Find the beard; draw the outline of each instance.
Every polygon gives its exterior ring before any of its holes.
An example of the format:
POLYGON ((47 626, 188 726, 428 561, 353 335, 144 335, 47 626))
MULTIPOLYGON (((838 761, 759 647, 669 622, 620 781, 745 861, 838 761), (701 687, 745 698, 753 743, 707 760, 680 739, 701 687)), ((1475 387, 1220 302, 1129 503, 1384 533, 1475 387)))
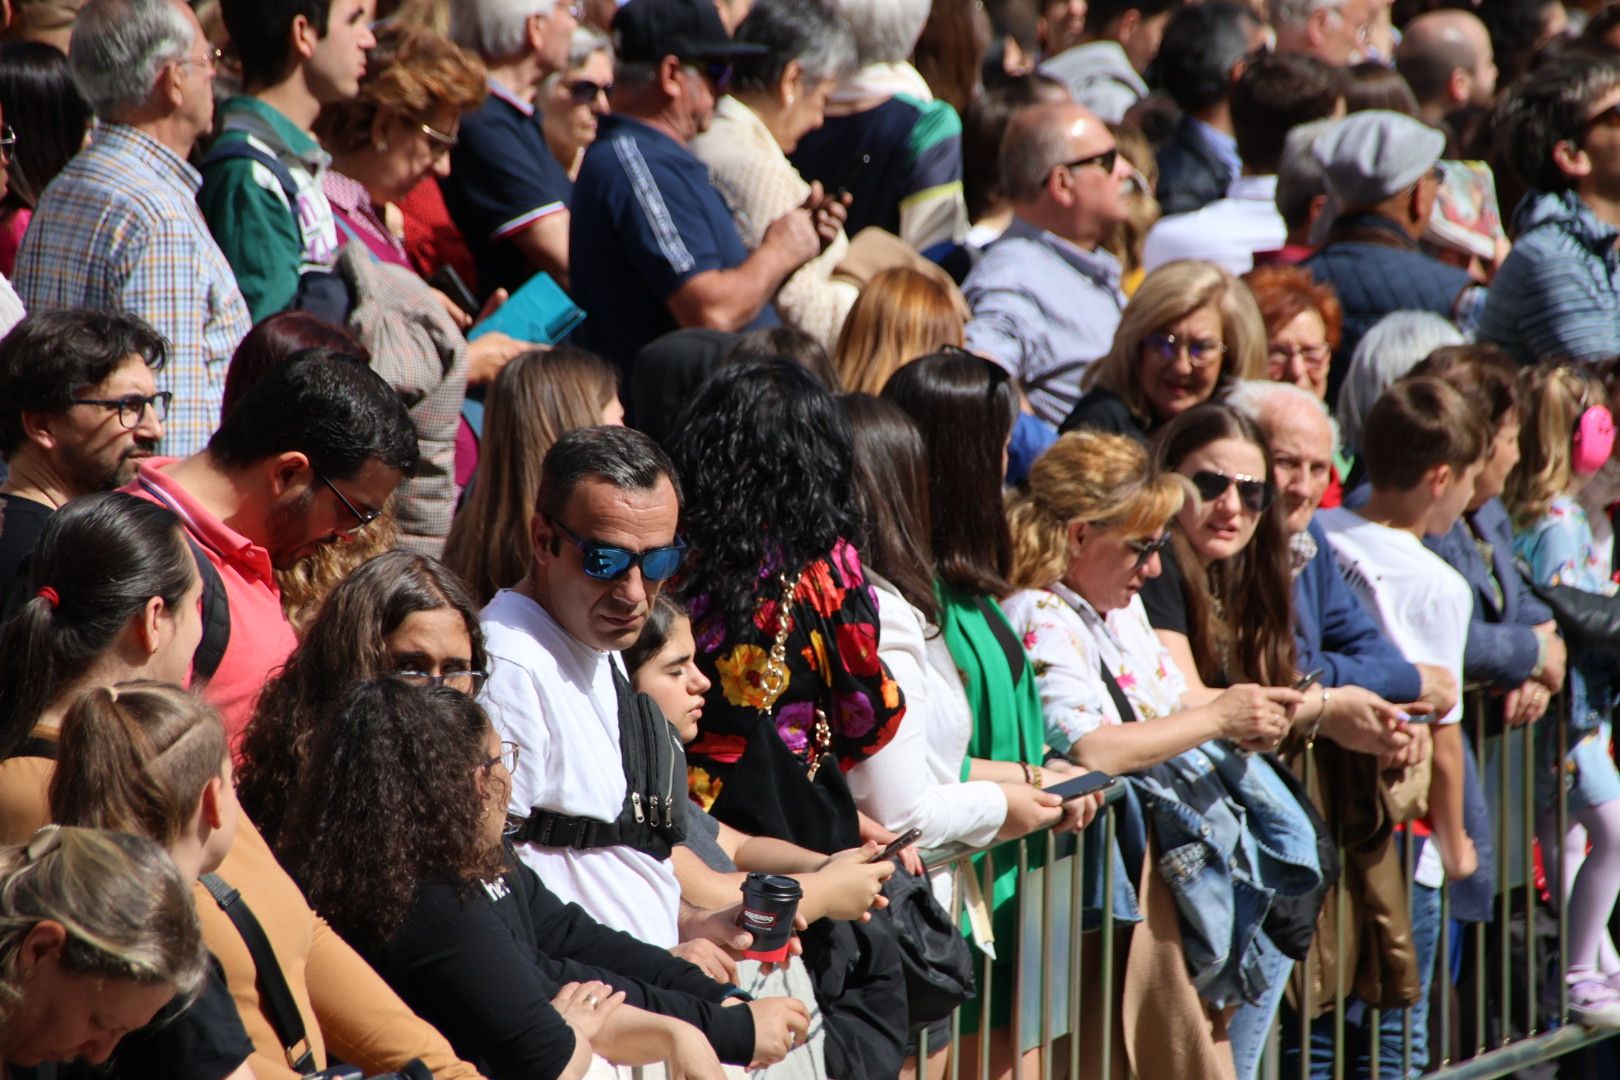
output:
POLYGON ((317 547, 308 537, 308 514, 314 499, 314 489, 307 489, 301 497, 272 508, 266 520, 267 546, 273 568, 277 570, 289 570, 304 558, 314 553, 317 547))
POLYGON ((64 443, 61 449, 63 470, 82 494, 110 491, 126 486, 134 481, 140 461, 153 456, 157 445, 153 440, 137 440, 115 459, 111 460, 81 454, 77 448, 64 443))

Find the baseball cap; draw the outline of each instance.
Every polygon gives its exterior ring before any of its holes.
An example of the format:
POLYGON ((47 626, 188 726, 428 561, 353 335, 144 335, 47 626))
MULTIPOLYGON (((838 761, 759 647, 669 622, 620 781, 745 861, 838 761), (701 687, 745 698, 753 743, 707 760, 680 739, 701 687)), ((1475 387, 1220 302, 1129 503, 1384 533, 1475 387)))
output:
POLYGON ((624 60, 655 63, 672 54, 684 61, 724 61, 746 56, 763 55, 769 51, 765 46, 734 42, 726 31, 713 0, 631 0, 617 12, 612 24, 612 36, 617 56, 624 60))

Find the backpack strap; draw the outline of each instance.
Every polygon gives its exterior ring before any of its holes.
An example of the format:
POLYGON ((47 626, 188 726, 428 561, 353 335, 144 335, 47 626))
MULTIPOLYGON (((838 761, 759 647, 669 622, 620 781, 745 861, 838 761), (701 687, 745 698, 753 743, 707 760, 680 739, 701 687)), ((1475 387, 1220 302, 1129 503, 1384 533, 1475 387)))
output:
POLYGON ((268 1009, 268 1018, 282 1044, 289 1067, 301 1076, 315 1069, 313 1049, 308 1040, 303 1020, 272 947, 259 921, 237 891, 217 874, 203 874, 200 880, 221 909, 232 922, 254 961, 257 988, 268 1009))
POLYGON ((22 741, 11 757, 32 757, 55 761, 59 756, 59 748, 56 740, 35 735, 30 735, 22 741))
POLYGON ((289 169, 275 155, 260 148, 246 138, 235 138, 222 135, 212 146, 202 160, 199 170, 206 176, 214 165, 227 161, 245 159, 250 160, 264 167, 274 176, 291 206, 295 206, 299 189, 295 178, 289 169))
POLYGON ((206 550, 191 532, 192 520, 171 496, 157 485, 142 477, 138 482, 142 490, 180 517, 188 546, 192 552, 203 587, 200 607, 203 627, 203 635, 193 655, 193 680, 206 680, 216 673, 225 653, 231 634, 231 620, 228 597, 220 574, 209 558, 206 550))

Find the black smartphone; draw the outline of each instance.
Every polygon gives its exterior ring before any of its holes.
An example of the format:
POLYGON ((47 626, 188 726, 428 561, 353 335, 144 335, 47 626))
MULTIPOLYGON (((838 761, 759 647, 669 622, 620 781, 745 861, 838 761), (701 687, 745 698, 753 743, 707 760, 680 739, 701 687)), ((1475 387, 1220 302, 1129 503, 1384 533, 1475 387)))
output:
POLYGON ((841 199, 850 193, 850 189, 871 162, 871 153, 861 153, 852 163, 842 176, 833 192, 834 197, 841 199))
POLYGON ((1300 692, 1304 692, 1319 682, 1325 673, 1325 669, 1319 668, 1301 676, 1293 683, 1293 689, 1300 692))
POLYGON ((922 832, 921 828, 913 828, 901 834, 870 860, 871 863, 877 863, 894 858, 902 849, 911 845, 921 836, 922 832))
POLYGON ((1044 789, 1048 793, 1057 794, 1064 802, 1096 792, 1108 786, 1115 778, 1109 774, 1101 771, 1092 771, 1044 789))
POLYGON ((427 280, 428 284, 448 296, 453 302, 470 316, 476 318, 480 312, 480 306, 463 279, 453 267, 447 264, 438 268, 427 280))

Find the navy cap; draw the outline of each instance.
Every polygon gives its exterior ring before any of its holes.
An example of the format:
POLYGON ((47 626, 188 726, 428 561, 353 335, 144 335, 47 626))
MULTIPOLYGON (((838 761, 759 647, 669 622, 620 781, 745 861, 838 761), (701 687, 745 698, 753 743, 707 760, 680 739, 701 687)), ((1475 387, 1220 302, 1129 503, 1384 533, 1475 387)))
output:
POLYGON ((634 62, 656 63, 671 54, 684 61, 728 60, 739 57, 764 55, 769 51, 765 46, 734 42, 726 31, 713 0, 631 0, 617 12, 612 24, 612 35, 616 56, 634 62))

